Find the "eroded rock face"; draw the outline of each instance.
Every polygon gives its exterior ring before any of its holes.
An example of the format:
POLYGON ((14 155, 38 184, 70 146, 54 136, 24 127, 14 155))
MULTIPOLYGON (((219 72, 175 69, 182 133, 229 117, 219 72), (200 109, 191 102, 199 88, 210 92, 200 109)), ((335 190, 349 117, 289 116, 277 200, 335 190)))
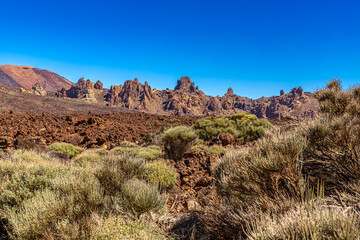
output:
POLYGON ((37 83, 32 87, 33 88, 29 90, 24 88, 20 88, 20 92, 28 93, 41 96, 46 96, 47 94, 46 90, 39 84, 37 83))
POLYGON ((101 97, 103 90, 103 84, 99 81, 98 80, 95 84, 90 80, 85 80, 84 78, 80 78, 77 83, 67 90, 63 87, 62 89, 57 91, 56 96, 61 97, 65 97, 82 99, 86 101, 93 102, 98 102, 103 100, 98 98, 101 97))
POLYGON ((200 116, 201 115, 228 115, 240 112, 249 112, 261 118, 272 118, 277 119, 285 117, 289 117, 314 118, 318 106, 318 102, 311 93, 305 93, 301 87, 292 89, 288 94, 281 91, 280 96, 264 97, 255 100, 235 95, 231 87, 222 97, 214 97, 204 94, 195 84, 189 77, 183 77, 178 80, 174 90, 167 89, 160 91, 151 88, 147 81, 143 84, 136 78, 133 80, 127 80, 123 85, 113 86, 108 90, 104 89, 101 82, 94 83, 89 80, 80 79, 78 83, 68 90, 63 89, 58 91, 57 96, 62 97, 78 98, 101 102, 105 101, 108 105, 137 110, 155 114, 200 116), (102 91, 103 95, 99 94, 95 95, 97 91, 102 91), (103 99, 98 98, 101 95, 103 99))

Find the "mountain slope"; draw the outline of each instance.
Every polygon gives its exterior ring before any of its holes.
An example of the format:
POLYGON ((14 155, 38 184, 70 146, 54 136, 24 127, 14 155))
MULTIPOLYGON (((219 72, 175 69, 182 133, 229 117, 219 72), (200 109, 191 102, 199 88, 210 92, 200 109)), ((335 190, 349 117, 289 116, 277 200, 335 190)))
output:
POLYGON ((0 86, 18 87, 22 87, 28 89, 30 89, 37 83, 47 91, 51 92, 55 92, 59 89, 63 88, 67 89, 71 87, 73 83, 66 79, 53 72, 47 70, 43 70, 26 66, 2 65, 0 65, 0 86))

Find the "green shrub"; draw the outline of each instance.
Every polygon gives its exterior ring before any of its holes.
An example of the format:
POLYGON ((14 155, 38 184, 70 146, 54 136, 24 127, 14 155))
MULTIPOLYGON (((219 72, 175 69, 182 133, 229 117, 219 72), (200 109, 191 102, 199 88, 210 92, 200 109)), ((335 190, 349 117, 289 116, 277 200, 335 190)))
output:
POLYGON ((163 143, 166 154, 171 158, 175 160, 177 160, 181 159, 184 154, 196 143, 197 137, 197 136, 191 128, 184 126, 180 126, 172 128, 171 128, 164 132, 163 136, 162 137, 162 143, 163 143))
POLYGON ((6 220, 8 235, 15 239, 28 239, 53 238, 68 239, 85 238, 90 230, 87 222, 92 212, 96 211, 102 204, 102 192, 101 187, 98 181, 90 171, 63 165, 53 160, 49 159, 48 161, 36 162, 16 161, 18 162, 4 161, 0 163, 0 186, 1 192, 0 201, 0 212, 2 212, 2 218, 6 220))
POLYGON ((102 164, 96 169, 94 173, 97 178, 104 189, 105 193, 110 196, 117 195, 121 191, 121 187, 124 182, 129 179, 134 177, 143 175, 144 172, 145 160, 140 158, 122 154, 124 155, 110 156, 104 158, 102 164))
POLYGON ((105 150, 101 149, 98 149, 94 150, 86 150, 79 154, 73 158, 73 163, 80 166, 85 166, 93 164, 99 163, 103 160, 102 159, 107 153, 105 150))
POLYGON ((105 219, 101 219, 97 224, 92 230, 90 240, 102 240, 125 239, 138 239, 157 240, 161 240, 170 239, 162 234, 157 232, 150 226, 140 222, 136 222, 126 221, 120 217, 111 216, 105 219))
POLYGON ((72 158, 74 157, 83 151, 83 149, 79 147, 75 147, 74 145, 67 143, 53 143, 46 148, 47 151, 56 153, 57 155, 66 157, 67 158, 72 158))
POLYGON ((222 133, 228 133, 239 139, 245 143, 249 141, 255 140, 264 135, 265 131, 271 127, 271 124, 265 119, 259 119, 254 115, 247 113, 239 113, 228 117, 224 116, 218 116, 213 120, 209 117, 198 120, 192 127, 201 139, 208 140, 221 134, 222 133))
POLYGON ((33 163, 41 163, 45 161, 51 159, 49 158, 51 157, 44 153, 33 151, 35 150, 17 150, 12 154, 11 158, 15 161, 33 163))
POLYGON ((159 162, 152 162, 146 164, 143 176, 149 183, 159 186, 162 189, 168 189, 174 186, 176 182, 176 172, 167 165, 165 163, 159 162))
POLYGON ((161 150, 158 146, 155 146, 141 147, 131 143, 125 143, 127 144, 123 144, 119 147, 115 148, 111 150, 111 153, 116 154, 130 154, 138 157, 143 158, 150 160, 154 160, 158 158, 163 155, 163 154, 161 150))
POLYGON ((150 185, 143 181, 136 179, 131 179, 124 183, 121 188, 124 201, 127 208, 130 209, 139 216, 144 213, 153 210, 159 210, 164 207, 167 201, 166 196, 160 194, 157 186, 150 185))
POLYGON ((193 149, 200 151, 205 151, 210 153, 211 155, 216 156, 220 156, 229 151, 231 150, 228 148, 226 148, 220 145, 214 145, 207 147, 209 146, 201 145, 197 145, 192 148, 193 149))

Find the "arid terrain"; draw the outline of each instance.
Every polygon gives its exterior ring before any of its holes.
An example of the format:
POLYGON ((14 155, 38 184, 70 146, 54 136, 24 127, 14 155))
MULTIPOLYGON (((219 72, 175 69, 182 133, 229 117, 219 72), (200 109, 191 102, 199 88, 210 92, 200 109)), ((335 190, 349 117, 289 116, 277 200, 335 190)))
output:
POLYGON ((108 113, 126 111, 144 112, 153 114, 182 116, 229 115, 241 112, 249 112, 260 118, 280 119, 286 117, 314 118, 318 107, 318 102, 310 92, 304 92, 301 87, 293 88, 289 93, 285 93, 281 90, 279 96, 265 97, 254 100, 234 94, 232 87, 222 96, 212 97, 201 91, 189 77, 181 77, 172 91, 171 89, 162 90, 153 89, 146 81, 143 85, 138 79, 124 81, 124 85, 112 86, 106 90, 100 81, 94 82, 82 78, 75 84, 47 70, 41 70, 29 67, 5 65, 0 68, 0 110, 59 114, 86 113, 90 111, 94 113, 108 113))
POLYGON ((104 89, 102 83, 83 79, 69 88, 63 88, 55 92, 47 91, 38 83, 29 88, 14 86, 0 87, 0 227, 1 239, 244 239, 309 239, 313 236, 323 236, 327 239, 338 239, 339 233, 346 239, 357 239, 360 233, 358 172, 359 132, 359 87, 344 92, 338 79, 328 82, 327 87, 313 94, 304 92, 300 87, 273 97, 254 100, 234 95, 231 88, 223 97, 206 96, 188 77, 182 77, 173 90, 157 90, 136 80, 128 80, 122 85, 104 89))
POLYGON ((47 70, 43 70, 27 66, 2 65, 0 67, 0 86, 21 87, 27 89, 31 89, 36 83, 47 91, 51 92, 55 92, 59 89, 64 87, 65 88, 69 88, 73 85, 70 81, 64 78, 53 72, 47 70))

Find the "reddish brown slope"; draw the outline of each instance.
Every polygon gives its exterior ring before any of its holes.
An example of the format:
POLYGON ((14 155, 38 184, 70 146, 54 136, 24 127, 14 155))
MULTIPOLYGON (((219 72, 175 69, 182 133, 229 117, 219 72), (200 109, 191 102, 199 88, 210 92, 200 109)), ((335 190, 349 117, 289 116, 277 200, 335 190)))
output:
POLYGON ((43 70, 26 66, 2 65, 0 65, 0 86, 21 87, 28 89, 31 89, 33 85, 37 83, 47 91, 51 92, 55 92, 59 89, 64 88, 69 89, 73 84, 68 80, 64 78, 53 72, 47 70, 43 70))

